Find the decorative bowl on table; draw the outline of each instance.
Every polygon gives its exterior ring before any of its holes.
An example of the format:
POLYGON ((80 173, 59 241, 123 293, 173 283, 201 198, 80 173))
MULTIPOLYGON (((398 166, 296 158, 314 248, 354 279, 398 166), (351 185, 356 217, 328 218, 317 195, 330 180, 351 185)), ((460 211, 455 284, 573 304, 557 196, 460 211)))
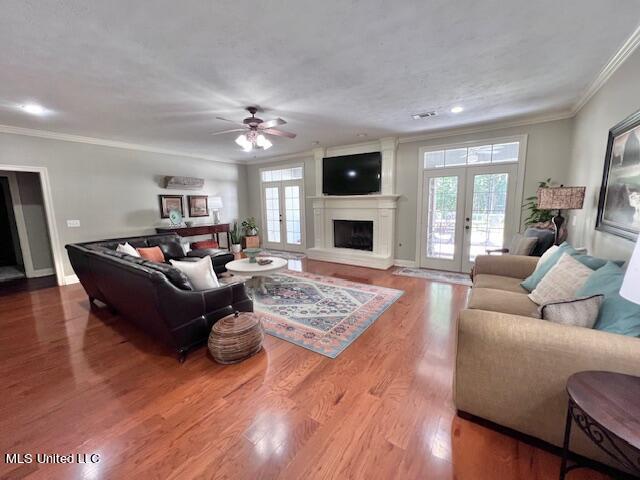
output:
POLYGON ((259 248, 247 248, 243 250, 243 252, 249 259, 249 263, 257 263, 256 258, 258 254, 263 250, 259 248))

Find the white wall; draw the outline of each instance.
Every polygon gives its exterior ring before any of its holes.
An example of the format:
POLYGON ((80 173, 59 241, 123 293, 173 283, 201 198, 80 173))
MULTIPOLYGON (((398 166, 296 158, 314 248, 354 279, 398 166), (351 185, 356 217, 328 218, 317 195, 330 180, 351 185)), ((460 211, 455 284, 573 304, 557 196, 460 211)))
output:
MULTIPOLYGON (((234 219, 245 215, 247 208, 246 167, 172 155, 161 154, 10 134, 0 134, 0 165, 45 166, 48 170, 51 186, 56 225, 60 238, 65 276, 74 274, 63 246, 69 243, 124 236, 155 233, 154 227, 167 220, 160 220, 158 194, 194 194, 219 195, 223 197, 224 207, 221 213, 222 221, 234 219), (205 178, 205 186, 203 190, 188 192, 161 188, 163 175, 181 175, 205 178), (81 221, 81 228, 67 228, 66 219, 76 219, 81 221)), ((201 222, 207 219, 193 219, 201 222)))
MULTIPOLYGON (((440 137, 408 143, 400 143, 397 154, 395 194, 399 194, 396 234, 395 259, 415 260, 416 240, 417 197, 418 179, 421 174, 421 162, 419 158, 419 148, 423 146, 438 145, 526 134, 528 135, 527 162, 524 193, 525 197, 535 193, 539 181, 551 177, 558 182, 566 181, 571 148, 572 119, 565 119, 516 127, 487 129, 481 132, 470 134, 451 135, 451 131, 442 133, 440 137)), ((315 170, 313 157, 302 157, 297 159, 249 166, 247 171, 250 195, 248 208, 251 215, 260 218, 260 192, 259 169, 274 166, 305 162, 305 195, 310 196, 315 195, 315 170)), ((306 215, 307 249, 313 246, 313 220, 312 201, 306 200, 306 215)))
POLYGON ((569 228, 570 235, 569 240, 576 245, 584 245, 595 255, 611 259, 628 259, 632 250, 633 242, 611 234, 595 230, 598 200, 601 184, 609 129, 636 111, 640 109, 640 49, 637 49, 614 73, 602 87, 585 105, 578 113, 574 120, 573 146, 569 172, 568 184, 587 186, 584 208, 574 214, 576 218, 576 226, 569 228))

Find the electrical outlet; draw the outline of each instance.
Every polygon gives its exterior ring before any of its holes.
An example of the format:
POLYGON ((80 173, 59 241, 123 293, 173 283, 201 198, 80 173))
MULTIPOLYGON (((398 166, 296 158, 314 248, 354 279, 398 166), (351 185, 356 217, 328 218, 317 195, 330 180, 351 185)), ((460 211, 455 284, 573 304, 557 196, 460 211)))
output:
POLYGON ((80 220, 68 220, 66 221, 68 229, 69 228, 76 228, 80 227, 80 220))

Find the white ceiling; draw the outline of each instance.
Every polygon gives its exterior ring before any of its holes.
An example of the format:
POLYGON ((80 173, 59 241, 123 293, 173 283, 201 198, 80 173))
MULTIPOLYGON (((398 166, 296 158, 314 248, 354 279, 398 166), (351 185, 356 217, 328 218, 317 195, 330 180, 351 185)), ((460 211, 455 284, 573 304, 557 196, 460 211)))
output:
POLYGON ((284 154, 311 149, 313 140, 327 146, 361 142, 356 133, 368 133, 369 139, 569 109, 633 31, 640 19, 639 0, 466 0, 410 1, 370 0, 174 1, 4 0, 0 17, 0 124, 93 137, 234 160, 253 159, 234 144, 234 133, 215 137, 208 134, 230 126, 214 118, 218 115, 240 120, 246 116, 243 107, 254 103, 264 108, 263 119, 280 116, 289 122, 284 128, 299 134, 295 140, 275 138, 273 148, 257 157, 284 154), (14 107, 29 101, 37 101, 54 112, 44 117, 28 116, 14 107), (410 114, 434 109, 440 116, 415 122, 410 114), (466 110, 457 116, 449 113, 450 106, 461 104, 466 110))

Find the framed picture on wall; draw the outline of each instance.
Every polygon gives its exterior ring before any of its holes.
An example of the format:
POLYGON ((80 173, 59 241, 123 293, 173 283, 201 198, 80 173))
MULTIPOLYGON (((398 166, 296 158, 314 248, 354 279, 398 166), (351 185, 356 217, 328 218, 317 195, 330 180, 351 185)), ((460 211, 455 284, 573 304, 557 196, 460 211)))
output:
POLYGON ((169 218, 171 210, 176 210, 184 217, 183 202, 183 195, 159 195, 160 207, 161 218, 169 218))
POLYGON ((596 229, 614 234, 628 239, 635 240, 640 232, 640 110, 612 128, 609 132, 609 136, 605 159, 604 169, 598 207, 596 229))
POLYGON ((204 195, 189 195, 188 199, 189 217, 204 217, 209 216, 208 201, 208 196, 204 195))

